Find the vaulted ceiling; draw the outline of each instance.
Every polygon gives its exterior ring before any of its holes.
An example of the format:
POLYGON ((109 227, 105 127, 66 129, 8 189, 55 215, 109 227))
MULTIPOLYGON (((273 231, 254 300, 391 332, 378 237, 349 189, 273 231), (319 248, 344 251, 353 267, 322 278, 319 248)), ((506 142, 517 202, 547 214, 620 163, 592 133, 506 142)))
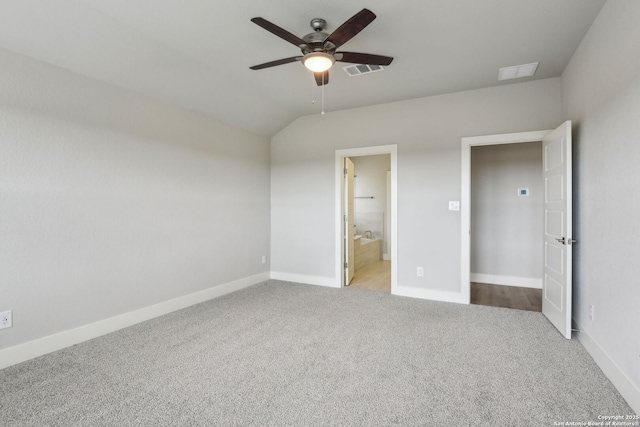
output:
POLYGON ((262 17, 301 37, 312 31, 309 22, 314 18, 326 19, 328 33, 365 7, 377 14, 377 19, 346 44, 343 50, 378 54, 395 57, 393 63, 380 72, 350 78, 343 70, 344 62, 334 65, 324 95, 326 112, 516 82, 560 76, 605 0, 359 0, 353 1, 319 0, 4 0, 0 4, 0 46, 67 69, 177 106, 204 114, 255 133, 270 136, 300 116, 320 113, 321 92, 315 84, 312 73, 297 62, 258 71, 249 70, 250 66, 299 54, 297 48, 249 21, 254 17, 262 17), (497 81, 499 67, 540 62, 535 77, 504 82, 497 81))

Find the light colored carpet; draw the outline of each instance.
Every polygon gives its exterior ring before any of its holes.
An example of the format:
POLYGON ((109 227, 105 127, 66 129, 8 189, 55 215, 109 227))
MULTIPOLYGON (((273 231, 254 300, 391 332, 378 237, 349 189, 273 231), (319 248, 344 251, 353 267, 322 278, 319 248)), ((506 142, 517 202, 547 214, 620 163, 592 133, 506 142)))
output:
POLYGON ((332 289, 270 280, 259 285, 53 353, 0 371, 0 424, 7 426, 386 426, 512 426, 550 426, 557 421, 597 421, 598 415, 634 414, 577 340, 566 341, 540 313, 470 305, 447 304, 392 296, 385 293, 354 289, 332 289))

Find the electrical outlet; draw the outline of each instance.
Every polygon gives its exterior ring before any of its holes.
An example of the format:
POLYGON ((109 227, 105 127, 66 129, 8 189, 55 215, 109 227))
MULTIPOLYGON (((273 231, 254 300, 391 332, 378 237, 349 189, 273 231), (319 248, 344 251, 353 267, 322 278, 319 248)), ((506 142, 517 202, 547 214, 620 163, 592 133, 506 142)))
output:
POLYGON ((9 310, 8 311, 0 312, 0 329, 2 329, 12 327, 12 312, 13 311, 9 310))
POLYGON ((265 264, 266 262, 266 255, 263 255, 262 258, 262 264, 265 264))
POLYGON ((594 315, 595 309, 594 305, 590 305, 589 308, 589 318, 592 322, 594 319, 594 315))
POLYGON ((423 267, 417 267, 417 275, 418 277, 422 277, 424 276, 424 272, 423 267))

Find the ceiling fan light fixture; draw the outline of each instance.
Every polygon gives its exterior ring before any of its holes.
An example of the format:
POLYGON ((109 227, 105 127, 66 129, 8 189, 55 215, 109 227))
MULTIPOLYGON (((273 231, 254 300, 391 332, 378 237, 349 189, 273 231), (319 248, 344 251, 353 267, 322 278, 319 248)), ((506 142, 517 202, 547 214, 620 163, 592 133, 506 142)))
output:
POLYGON ((305 67, 315 73, 319 72, 323 72, 331 68, 335 62, 335 58, 331 55, 323 52, 314 52, 307 54, 303 57, 302 61, 305 67))

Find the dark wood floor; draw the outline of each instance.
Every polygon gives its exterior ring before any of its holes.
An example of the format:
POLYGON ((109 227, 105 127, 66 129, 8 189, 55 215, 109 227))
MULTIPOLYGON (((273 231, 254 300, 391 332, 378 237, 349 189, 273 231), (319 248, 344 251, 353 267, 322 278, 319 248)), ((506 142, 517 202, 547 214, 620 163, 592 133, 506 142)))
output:
POLYGON ((537 289, 477 283, 471 282, 471 303, 475 304, 524 310, 533 311, 542 311, 542 289, 537 289))

